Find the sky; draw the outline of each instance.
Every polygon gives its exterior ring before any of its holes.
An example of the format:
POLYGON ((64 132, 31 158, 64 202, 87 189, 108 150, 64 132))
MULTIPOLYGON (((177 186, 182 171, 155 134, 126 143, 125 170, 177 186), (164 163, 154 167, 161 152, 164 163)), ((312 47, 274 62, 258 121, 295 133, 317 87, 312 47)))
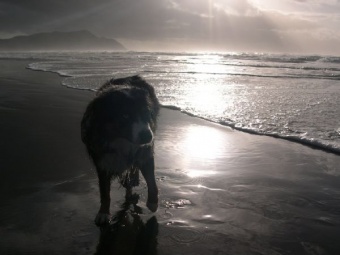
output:
POLYGON ((150 51, 194 51, 265 52, 340 55, 340 0, 66 0, 0 0, 0 38, 8 38, 18 35, 25 35, 41 32, 87 30, 98 36, 113 38, 124 44, 129 50, 150 51))

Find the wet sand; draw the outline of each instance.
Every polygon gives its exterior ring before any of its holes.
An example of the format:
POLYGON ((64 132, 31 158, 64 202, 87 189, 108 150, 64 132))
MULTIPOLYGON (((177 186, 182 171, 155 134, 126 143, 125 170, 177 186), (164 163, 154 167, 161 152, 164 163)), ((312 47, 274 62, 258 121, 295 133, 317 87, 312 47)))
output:
POLYGON ((162 108, 156 138, 156 172, 160 193, 160 205, 157 213, 151 214, 145 206, 146 185, 143 180, 132 198, 125 200, 124 190, 113 182, 111 211, 114 218, 111 226, 101 230, 93 223, 99 204, 98 186, 95 172, 80 140, 79 123, 87 103, 93 96, 92 92, 69 89, 60 85, 61 78, 56 74, 30 71, 25 68, 28 61, 0 60, 0 180, 1 184, 0 227, 0 254, 214 254, 340 254, 340 176, 340 156, 335 155, 284 140, 243 133, 171 110, 162 108))

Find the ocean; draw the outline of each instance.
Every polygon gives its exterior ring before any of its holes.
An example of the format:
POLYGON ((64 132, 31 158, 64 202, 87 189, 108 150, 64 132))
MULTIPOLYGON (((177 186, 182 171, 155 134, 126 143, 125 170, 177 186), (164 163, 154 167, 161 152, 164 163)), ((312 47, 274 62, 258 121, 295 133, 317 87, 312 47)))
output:
POLYGON ((157 94, 162 105, 168 107, 182 111, 188 114, 250 133, 272 136, 290 140, 332 152, 340 153, 340 57, 332 56, 313 56, 241 53, 171 53, 129 52, 63 52, 27 53, 0 53, 0 58, 14 58, 33 60, 28 68, 41 71, 55 72, 63 76, 62 85, 75 89, 96 91, 107 79, 139 74, 154 86, 157 94))

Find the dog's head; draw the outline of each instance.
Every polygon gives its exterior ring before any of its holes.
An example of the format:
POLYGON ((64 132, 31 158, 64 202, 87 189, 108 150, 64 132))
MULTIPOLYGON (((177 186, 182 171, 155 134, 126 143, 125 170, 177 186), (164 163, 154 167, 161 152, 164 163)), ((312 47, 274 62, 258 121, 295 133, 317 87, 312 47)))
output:
POLYGON ((118 138, 122 138, 126 139, 132 143, 140 145, 152 143, 154 135, 153 131, 155 128, 155 121, 154 114, 148 92, 142 89, 127 87, 120 87, 122 88, 106 91, 100 97, 101 99, 97 101, 96 113, 98 126, 102 128, 101 133, 102 131, 106 140, 112 141, 118 138))

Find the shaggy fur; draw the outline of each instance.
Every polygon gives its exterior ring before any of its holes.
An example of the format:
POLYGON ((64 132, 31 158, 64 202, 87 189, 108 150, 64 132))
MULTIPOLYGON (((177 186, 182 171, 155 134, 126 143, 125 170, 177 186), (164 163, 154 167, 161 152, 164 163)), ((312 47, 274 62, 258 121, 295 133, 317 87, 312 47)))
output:
POLYGON ((159 104, 152 86, 138 76, 126 77, 128 78, 113 79, 105 83, 98 91, 95 98, 90 102, 84 114, 81 124, 81 137, 96 168, 98 174, 101 198, 101 206, 96 219, 96 224, 101 225, 110 221, 109 215, 110 199, 110 182, 111 178, 118 178, 121 183, 129 192, 133 186, 139 185, 139 171, 140 169, 148 185, 148 197, 147 206, 152 211, 156 211, 158 203, 158 190, 156 184, 154 173, 154 145, 153 138, 156 127, 156 123, 159 110, 159 104))

